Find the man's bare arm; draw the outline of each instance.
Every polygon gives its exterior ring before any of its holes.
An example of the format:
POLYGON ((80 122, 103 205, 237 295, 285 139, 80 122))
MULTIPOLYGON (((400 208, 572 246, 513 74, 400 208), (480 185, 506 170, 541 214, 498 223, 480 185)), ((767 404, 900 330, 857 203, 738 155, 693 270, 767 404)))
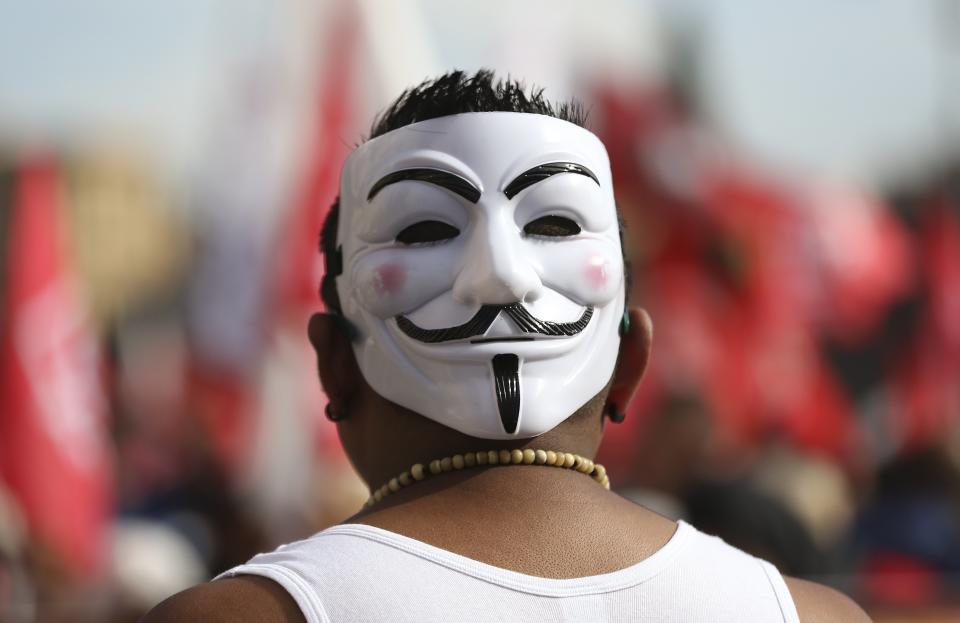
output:
POLYGON ((246 575, 202 584, 179 593, 162 602, 145 615, 140 623, 171 623, 187 621, 211 622, 305 623, 305 619, 293 599, 281 586, 266 578, 246 575))
POLYGON ((852 599, 840 592, 823 585, 808 581, 787 577, 785 580, 795 603, 801 623, 872 623, 871 619, 852 599))

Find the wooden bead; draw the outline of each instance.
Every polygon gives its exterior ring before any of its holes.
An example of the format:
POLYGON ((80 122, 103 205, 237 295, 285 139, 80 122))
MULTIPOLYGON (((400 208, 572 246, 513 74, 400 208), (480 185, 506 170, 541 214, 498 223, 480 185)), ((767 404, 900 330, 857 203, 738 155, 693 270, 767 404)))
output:
POLYGON ((426 469, 422 463, 417 463, 373 492, 363 505, 369 507, 380 501, 385 497, 416 481, 424 480, 427 476, 427 469, 433 474, 482 465, 532 464, 571 468, 588 475, 607 490, 611 488, 609 477, 604 466, 590 459, 573 453, 557 452, 552 450, 532 449, 524 449, 483 451, 459 454, 430 461, 426 469))

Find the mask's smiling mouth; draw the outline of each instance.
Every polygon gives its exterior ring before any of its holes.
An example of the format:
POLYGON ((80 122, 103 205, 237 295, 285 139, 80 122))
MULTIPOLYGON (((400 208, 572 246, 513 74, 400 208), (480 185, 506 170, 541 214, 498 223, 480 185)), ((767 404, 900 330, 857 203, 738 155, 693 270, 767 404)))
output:
POLYGON ((535 337, 523 336, 517 336, 515 337, 503 337, 485 338, 470 340, 470 344, 479 344, 501 342, 521 342, 534 341, 535 337))
POLYGON ((526 335, 518 336, 509 336, 471 340, 473 344, 498 341, 528 341, 534 339, 533 334, 551 337, 571 337, 583 331, 589 323, 594 311, 592 306, 585 308, 580 318, 576 321, 562 323, 540 320, 533 316, 520 302, 504 305, 483 305, 471 319, 460 325, 446 328, 426 329, 418 326, 402 314, 396 317, 397 326, 406 335, 412 339, 431 344, 463 340, 484 335, 502 311, 526 335))

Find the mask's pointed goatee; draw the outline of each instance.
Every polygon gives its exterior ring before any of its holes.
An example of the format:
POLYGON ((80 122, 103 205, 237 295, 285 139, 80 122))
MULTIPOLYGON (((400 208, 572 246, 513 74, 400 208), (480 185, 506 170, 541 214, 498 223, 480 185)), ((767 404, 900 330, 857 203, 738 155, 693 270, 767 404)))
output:
POLYGON ((519 358, 513 354, 500 354, 493 357, 492 366, 494 377, 496 394, 500 417, 505 433, 512 434, 516 432, 518 423, 521 399, 520 395, 519 368, 519 358))

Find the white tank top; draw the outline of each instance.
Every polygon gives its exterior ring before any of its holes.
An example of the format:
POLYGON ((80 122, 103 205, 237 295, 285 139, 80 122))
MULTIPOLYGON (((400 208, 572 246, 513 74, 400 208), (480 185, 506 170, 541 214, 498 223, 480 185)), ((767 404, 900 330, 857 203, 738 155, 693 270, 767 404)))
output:
POLYGON ((243 574, 261 575, 277 582, 293 597, 309 623, 368 622, 448 623, 457 621, 564 622, 800 623, 785 581, 776 568, 680 521, 676 532, 664 546, 648 558, 628 568, 610 573, 573 579, 544 579, 491 566, 389 531, 360 524, 338 525, 307 539, 279 547, 275 552, 257 555, 246 564, 230 569, 216 579, 243 574))

